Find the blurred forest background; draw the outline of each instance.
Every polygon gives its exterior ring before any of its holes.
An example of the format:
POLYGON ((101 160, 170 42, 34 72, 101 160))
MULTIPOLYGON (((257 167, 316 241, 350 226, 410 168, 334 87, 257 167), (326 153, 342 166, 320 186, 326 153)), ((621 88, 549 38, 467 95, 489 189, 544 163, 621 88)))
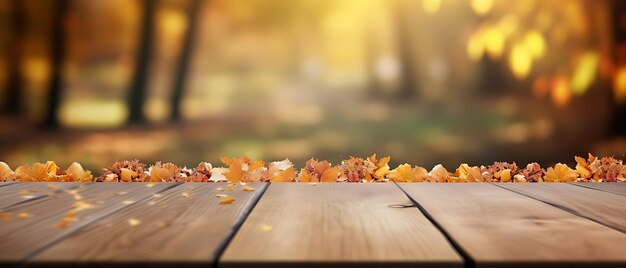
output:
POLYGON ((391 155, 393 165, 406 162, 431 167, 438 162, 453 168, 462 162, 482 165, 496 160, 540 163, 573 162, 573 155, 591 153, 623 157, 626 152, 626 1, 612 0, 526 0, 522 1, 486 0, 47 0, 0 0, 0 159, 12 166, 53 159, 63 167, 76 160, 95 170, 120 159, 137 158, 145 162, 168 161, 192 167, 200 161, 218 162, 221 155, 273 160, 289 158, 300 167, 311 156, 336 162, 350 156, 391 155))

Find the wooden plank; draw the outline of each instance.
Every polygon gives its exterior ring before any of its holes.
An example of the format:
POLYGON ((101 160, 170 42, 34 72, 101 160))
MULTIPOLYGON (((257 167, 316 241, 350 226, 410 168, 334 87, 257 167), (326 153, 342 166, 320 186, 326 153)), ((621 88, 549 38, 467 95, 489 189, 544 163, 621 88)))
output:
POLYGON ((602 191, 614 193, 622 195, 626 195, 626 183, 620 182, 605 182, 601 183, 572 183, 572 185, 599 190, 602 191))
POLYGON ((536 199, 567 210, 573 213, 584 217, 589 218, 618 230, 622 232, 626 232, 626 196, 561 183, 534 183, 532 184, 497 184, 497 185, 536 199))
POLYGON ((8 186, 9 185, 17 183, 15 182, 0 182, 0 187, 8 186))
POLYGON ((159 196, 155 197, 91 224, 44 251, 30 260, 36 263, 66 263, 78 261, 83 262, 138 263, 167 264, 173 266, 181 264, 203 266, 210 266, 215 262, 217 255, 234 232, 233 228, 249 211, 260 196, 267 184, 263 183, 247 184, 257 189, 253 191, 243 191, 239 185, 233 192, 215 190, 219 187, 226 189, 227 183, 186 183, 159 196), (233 204, 221 204, 216 194, 227 194, 237 199, 233 204), (130 218, 139 220, 140 224, 136 226, 129 226, 130 218))
POLYGON ((57 194, 63 190, 77 188, 81 183, 50 183, 28 182, 20 182, 18 183, 14 183, 5 187, 0 188, 0 209, 5 210, 13 206, 27 202, 43 198, 53 194, 57 194))
POLYGON ((220 267, 295 265, 336 265, 340 266, 369 264, 373 266, 388 265, 409 266, 419 265, 462 266, 462 260, 445 238, 415 207, 397 207, 393 205, 411 204, 405 194, 394 184, 356 184, 322 183, 315 185, 300 183, 272 183, 227 248, 219 262, 220 267))
POLYGON ((151 187, 147 187, 145 183, 94 183, 86 185, 83 189, 78 188, 78 194, 87 202, 93 205, 93 208, 78 212, 78 220, 63 229, 55 227, 62 220, 64 216, 76 202, 76 196, 64 193, 56 198, 51 198, 41 202, 32 202, 12 208, 6 211, 12 215, 9 221, 0 221, 0 262, 17 262, 25 259, 80 228, 95 220, 106 217, 115 212, 136 202, 149 197, 154 193, 163 191, 177 185, 169 183, 158 183, 151 187), (22 213, 27 213, 32 216, 24 219, 18 216, 22 213))
POLYGON ((494 266, 516 263, 520 265, 548 265, 557 263, 595 266, 599 264, 606 265, 626 265, 626 257, 624 250, 626 243, 626 235, 620 232, 541 202, 487 183, 451 184, 416 183, 418 184, 399 184, 450 236, 478 266, 494 266))

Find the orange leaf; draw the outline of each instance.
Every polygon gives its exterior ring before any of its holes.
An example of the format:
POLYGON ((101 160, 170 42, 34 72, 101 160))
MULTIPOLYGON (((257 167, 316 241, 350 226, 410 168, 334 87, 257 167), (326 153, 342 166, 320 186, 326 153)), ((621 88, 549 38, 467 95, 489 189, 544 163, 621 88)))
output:
POLYGON ((242 178, 243 177, 242 162, 239 160, 234 160, 229 167, 228 172, 224 173, 224 175, 228 181, 233 182, 239 182, 242 178))
POLYGON ((292 181, 295 177, 295 171, 293 167, 294 166, 291 166, 285 170, 278 172, 278 174, 269 179, 272 182, 288 182, 292 181))
POLYGON ((325 170, 321 177, 321 182, 336 182, 339 177, 341 173, 341 170, 337 167, 332 167, 325 170))
POLYGON ((222 197, 220 201, 220 204, 230 204, 236 201, 236 199, 232 197, 228 196, 224 196, 226 197, 222 197))

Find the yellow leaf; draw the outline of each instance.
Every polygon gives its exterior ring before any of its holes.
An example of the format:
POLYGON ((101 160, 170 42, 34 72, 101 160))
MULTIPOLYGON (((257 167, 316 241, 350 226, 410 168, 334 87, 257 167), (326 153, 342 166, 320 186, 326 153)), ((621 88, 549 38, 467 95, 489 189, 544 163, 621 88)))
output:
POLYGON ((548 168, 544 177, 544 181, 549 182, 573 182, 577 179, 578 175, 577 173, 566 165, 561 163, 559 163, 552 167, 548 168))
POLYGON ((71 178, 69 179, 73 181, 84 182, 88 182, 92 181, 93 177, 93 176, 90 171, 85 171, 82 166, 78 163, 77 162, 73 162, 67 169, 65 172, 71 178))
POLYGON ((137 176, 137 173, 129 169, 125 168, 121 168, 120 170, 121 176, 120 175, 120 180, 126 182, 131 182, 133 178, 137 176))
POLYGON ((511 180, 511 170, 509 169, 505 169, 499 172, 500 182, 510 182, 511 180))
POLYGON ((262 231, 268 233, 266 232, 270 232, 274 229, 272 227, 266 224, 262 224, 264 225, 261 225, 261 229, 262 231))
POLYGON ((447 170, 440 164, 439 164, 434 167, 433 168, 429 174, 429 178, 433 181, 438 182, 447 182, 449 179, 449 174, 447 170))
POLYGON ((129 225, 132 226, 136 226, 142 223, 141 222, 141 221, 137 219, 133 218, 130 218, 128 221, 129 225))
POLYGON ((400 165, 395 169, 390 171, 389 174, 389 179, 394 182, 405 182, 412 181, 411 175, 412 171, 412 169, 410 165, 405 163, 405 164, 400 165))
POLYGON ((384 179, 384 178, 387 174, 389 171, 389 167, 388 165, 384 165, 376 170, 373 175, 378 179, 384 179))

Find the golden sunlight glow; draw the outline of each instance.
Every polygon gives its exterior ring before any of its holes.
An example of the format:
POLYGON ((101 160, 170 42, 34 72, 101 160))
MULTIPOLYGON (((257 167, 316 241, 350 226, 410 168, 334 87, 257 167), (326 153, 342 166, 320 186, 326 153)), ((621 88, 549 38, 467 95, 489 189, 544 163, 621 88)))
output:
POLYGON ((498 22, 498 26, 506 36, 509 36, 516 32, 518 28, 518 18, 513 14, 509 14, 505 16, 498 22))
POLYGON ((48 78, 50 71, 50 67, 46 58, 40 57, 29 57, 31 58, 26 58, 23 65, 22 70, 28 80, 35 82, 45 82, 48 78))
POLYGON ((479 15, 484 15, 488 13, 491 9, 493 7, 494 1, 495 0, 472 0, 471 2, 471 6, 475 13, 479 15))
POLYGON ((164 10, 159 13, 159 26, 166 36, 178 36, 182 34, 186 30, 187 26, 187 20, 185 16, 181 11, 173 10, 164 10))
POLYGON ((537 31, 534 31, 534 30, 527 33, 524 38, 524 43, 526 47, 534 59, 538 59, 540 58, 544 55, 546 46, 545 41, 542 35, 537 31))
POLYGON ((617 71, 614 78, 613 84, 614 88, 614 92, 615 98, 618 102, 622 103, 626 101, 626 67, 620 67, 617 71))
POLYGON ((128 113, 124 102, 117 100, 88 100, 71 100, 66 102, 60 109, 59 118, 63 125, 74 127, 98 127, 105 128, 121 126, 125 121, 128 113))
POLYGON ((482 33, 480 32, 476 32, 469 37, 466 49, 466 52, 469 58, 473 61, 478 61, 483 57, 485 48, 484 45, 482 38, 482 33))
POLYGON ((553 82, 551 94, 552 101, 558 106, 565 106, 570 100, 572 96, 570 86, 566 77, 562 76, 556 78, 553 82))
POLYGON ((597 53, 592 52, 588 52, 581 57, 572 75, 571 82, 571 87, 574 95, 580 95, 584 94, 594 81, 596 77, 599 61, 597 53))
POLYGON ((509 66, 514 75, 518 79, 523 79, 527 77, 532 67, 532 56, 526 47, 524 43, 517 42, 513 47, 510 54, 509 59, 509 66))
POLYGON ((422 0, 422 6, 425 11, 430 14, 436 13, 440 8, 442 3, 442 0, 422 0))
POLYGON ((500 59, 502 55, 504 49, 505 41, 505 36, 503 32, 497 27, 491 27, 486 30, 484 34, 484 38, 485 48, 489 56, 493 59, 500 59))

